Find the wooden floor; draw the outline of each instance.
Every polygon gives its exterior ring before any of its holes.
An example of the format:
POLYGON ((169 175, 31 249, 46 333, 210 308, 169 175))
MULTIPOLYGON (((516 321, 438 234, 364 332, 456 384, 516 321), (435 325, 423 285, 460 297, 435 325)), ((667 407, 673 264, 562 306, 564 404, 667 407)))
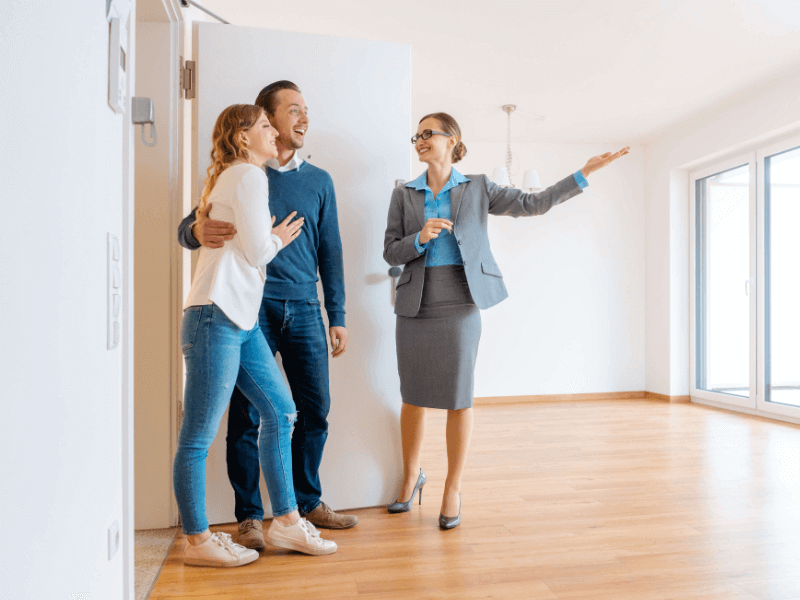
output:
MULTIPOLYGON (((327 534, 340 545, 337 553, 327 557, 310 557, 270 548, 252 565, 231 570, 184 567, 181 562, 183 540, 178 539, 150 599, 452 599, 731 600, 800 600, 800 427, 691 404, 672 404, 643 400, 477 406, 472 448, 463 488, 463 525, 445 533, 436 528, 446 467, 443 413, 431 414, 423 461, 428 478, 422 505, 403 515, 388 515, 383 508, 355 511, 362 521, 355 529, 327 534)), ((234 525, 218 528, 233 533, 234 525)))

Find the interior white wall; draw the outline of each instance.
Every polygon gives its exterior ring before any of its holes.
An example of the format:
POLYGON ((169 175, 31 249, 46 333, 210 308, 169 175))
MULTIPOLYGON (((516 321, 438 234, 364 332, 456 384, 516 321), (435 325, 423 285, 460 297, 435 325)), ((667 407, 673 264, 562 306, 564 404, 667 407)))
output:
POLYGON ((800 79, 794 69, 734 97, 677 125, 659 139, 647 146, 645 156, 646 302, 646 390, 668 395, 687 395, 689 391, 689 248, 689 205, 688 170, 702 164, 712 162, 800 128, 800 79))
MULTIPOLYGON (((489 232, 493 252, 503 272, 510 298, 482 313, 483 327, 476 372, 476 393, 477 397, 628 391, 643 391, 645 382, 644 354, 645 293, 644 184, 644 148, 634 146, 629 155, 589 177, 590 186, 580 195, 542 216, 527 218, 490 217, 489 232)), ((591 156, 618 149, 624 144, 512 144, 516 162, 521 168, 513 180, 520 187, 524 168, 536 168, 545 187, 582 168, 591 156)), ((499 143, 471 143, 466 130, 463 139, 469 150, 466 158, 455 166, 461 173, 492 173, 493 167, 504 165, 506 145, 499 143)), ((414 178, 426 168, 414 158, 414 178)))
POLYGON ((4 542, 0 554, 4 576, 0 596, 18 599, 71 598, 114 599, 123 597, 123 546, 129 542, 123 522, 122 471, 122 367, 124 343, 112 350, 106 349, 107 232, 115 233, 123 242, 123 203, 128 183, 124 175, 126 134, 123 118, 108 106, 109 25, 105 17, 106 2, 48 3, 46 10, 36 2, 5 0, 0 25, 0 67, 4 84, 0 100, 4 144, 0 172, 3 188, 3 219, 8 225, 0 239, 3 316, 0 320, 2 401, 3 415, 0 421, 0 478, 3 482, 0 498, 4 542), (113 560, 108 560, 107 529, 115 519, 120 524, 121 546, 113 560))

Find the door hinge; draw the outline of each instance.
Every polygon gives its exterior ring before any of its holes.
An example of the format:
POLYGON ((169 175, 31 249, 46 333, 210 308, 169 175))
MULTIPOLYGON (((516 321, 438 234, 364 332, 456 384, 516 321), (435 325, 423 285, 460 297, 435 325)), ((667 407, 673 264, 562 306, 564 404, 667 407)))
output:
POLYGON ((185 61, 185 64, 181 59, 180 76, 180 87, 185 93, 184 97, 187 99, 193 99, 196 95, 196 88, 195 73, 196 61, 185 61))

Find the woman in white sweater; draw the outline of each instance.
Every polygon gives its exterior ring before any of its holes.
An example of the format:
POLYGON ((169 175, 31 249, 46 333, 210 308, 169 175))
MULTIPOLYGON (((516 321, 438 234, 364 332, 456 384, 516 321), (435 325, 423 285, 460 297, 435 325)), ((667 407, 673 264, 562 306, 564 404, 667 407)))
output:
POLYGON ((295 213, 273 229, 268 203, 268 181, 263 165, 277 155, 276 134, 260 106, 234 104, 223 111, 214 126, 211 161, 200 206, 212 203, 211 218, 232 222, 238 234, 221 248, 201 250, 181 329, 181 343, 186 365, 184 413, 174 465, 174 487, 184 532, 189 542, 183 559, 186 565, 230 567, 251 563, 259 554, 232 541, 230 534, 209 532, 205 509, 205 460, 236 384, 261 414, 261 432, 259 438, 260 461, 269 492, 274 518, 267 536, 274 545, 314 555, 335 553, 336 543, 322 539, 316 529, 298 514, 292 479, 291 432, 297 410, 257 322, 268 263, 302 232, 303 219, 292 221, 295 213))

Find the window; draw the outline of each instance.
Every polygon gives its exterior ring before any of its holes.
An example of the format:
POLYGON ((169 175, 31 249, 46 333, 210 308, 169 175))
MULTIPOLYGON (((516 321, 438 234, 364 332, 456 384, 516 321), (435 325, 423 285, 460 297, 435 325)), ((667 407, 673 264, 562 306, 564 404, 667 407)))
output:
POLYGON ((764 172, 764 270, 764 401, 800 408, 800 146, 763 157, 764 172))
POLYGON ((696 257, 698 300, 696 313, 697 325, 697 347, 702 350, 696 354, 696 387, 699 389, 747 397, 750 389, 750 347, 749 332, 750 310, 748 298, 750 240, 749 229, 750 203, 750 164, 740 166, 696 180, 696 257))
POLYGON ((800 137, 796 136, 696 171, 690 175, 692 243, 691 394, 696 399, 800 418, 800 137))

